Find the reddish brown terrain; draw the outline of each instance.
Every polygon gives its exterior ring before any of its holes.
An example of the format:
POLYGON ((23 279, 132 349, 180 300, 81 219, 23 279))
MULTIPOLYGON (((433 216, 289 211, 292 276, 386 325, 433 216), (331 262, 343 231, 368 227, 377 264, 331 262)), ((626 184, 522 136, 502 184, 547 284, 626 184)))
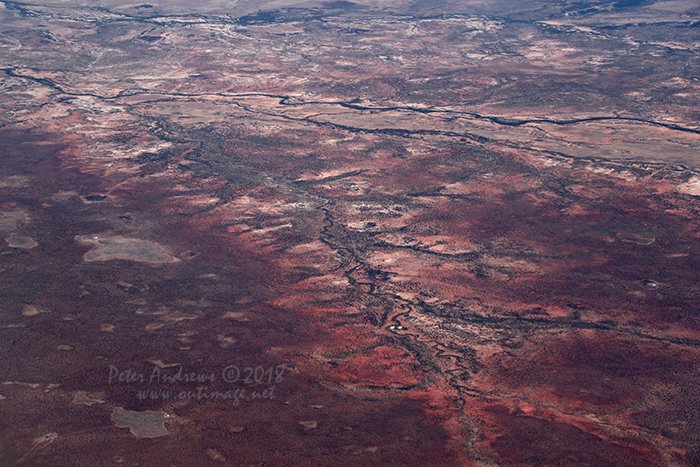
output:
POLYGON ((546 1, 496 2, 225 2, 135 4, 49 0, 1 1, 0 23, 0 250, 0 466, 450 466, 698 466, 700 459, 700 9, 695 1, 546 1))

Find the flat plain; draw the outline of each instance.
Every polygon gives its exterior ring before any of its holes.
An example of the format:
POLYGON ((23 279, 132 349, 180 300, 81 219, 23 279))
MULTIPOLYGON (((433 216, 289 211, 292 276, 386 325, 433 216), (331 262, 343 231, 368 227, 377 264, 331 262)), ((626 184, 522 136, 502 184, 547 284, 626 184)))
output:
POLYGON ((700 464, 700 307, 700 9, 694 1, 518 1, 392 2, 157 2, 1 1, 0 17, 0 233, 7 244, 0 245, 0 465, 295 466, 692 466, 700 464))

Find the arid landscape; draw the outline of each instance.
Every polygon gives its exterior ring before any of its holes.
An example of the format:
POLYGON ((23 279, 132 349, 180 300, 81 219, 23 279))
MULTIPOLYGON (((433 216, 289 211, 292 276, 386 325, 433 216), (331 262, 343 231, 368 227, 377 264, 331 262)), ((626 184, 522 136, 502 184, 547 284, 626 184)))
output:
POLYGON ((691 0, 553 1, 392 1, 217 1, 128 4, 114 0, 0 1, 0 250, 0 467, 63 466, 421 467, 512 466, 700 466, 700 5, 691 0))

